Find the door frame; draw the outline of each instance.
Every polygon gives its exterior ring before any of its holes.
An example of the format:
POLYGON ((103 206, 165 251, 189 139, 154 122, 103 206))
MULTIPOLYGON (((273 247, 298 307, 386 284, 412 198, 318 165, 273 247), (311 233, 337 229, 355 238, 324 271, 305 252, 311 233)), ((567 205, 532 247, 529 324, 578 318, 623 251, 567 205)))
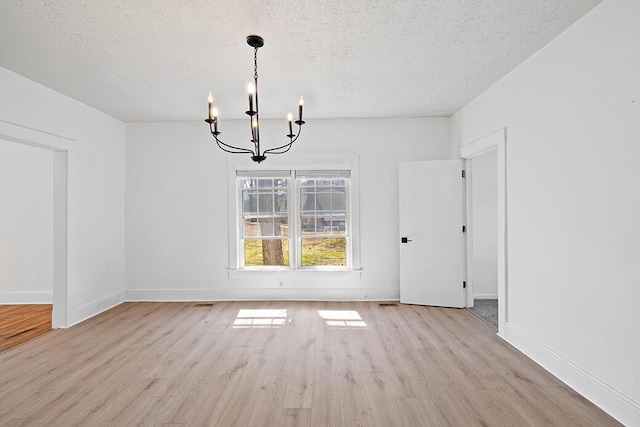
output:
POLYGON ((69 193, 69 188, 74 186, 77 181, 75 174, 70 173, 70 164, 75 161, 75 153, 71 148, 74 139, 5 121, 0 120, 0 139, 6 141, 35 147, 53 152, 53 256, 52 323, 52 329, 68 327, 69 296, 68 287, 69 253, 69 229, 75 225, 69 215, 70 198, 69 193))
MULTIPOLYGON (((507 128, 504 127, 476 140, 470 142, 461 146, 460 151, 460 158, 464 160, 466 170, 470 163, 470 159, 493 150, 497 150, 497 220, 498 224, 497 231, 497 247, 498 251, 497 258, 498 292, 498 335, 504 338, 508 321, 508 261, 507 234, 507 161, 506 154, 507 128)), ((468 282, 473 284, 471 264, 471 251, 473 247, 472 233, 468 232, 467 238, 466 274, 468 282)), ((468 179, 466 184, 467 196, 466 222, 470 230, 473 225, 471 220, 470 197, 470 187, 471 183, 468 179)), ((467 290, 467 306, 473 306, 473 291, 470 286, 467 290)))

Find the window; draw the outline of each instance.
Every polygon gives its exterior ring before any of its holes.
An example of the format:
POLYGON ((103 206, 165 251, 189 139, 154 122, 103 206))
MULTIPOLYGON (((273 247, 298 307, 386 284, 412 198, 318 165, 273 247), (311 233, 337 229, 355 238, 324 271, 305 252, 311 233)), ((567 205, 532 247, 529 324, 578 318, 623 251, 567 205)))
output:
POLYGON ((265 173, 244 173, 238 176, 237 180, 240 193, 241 207, 239 222, 241 241, 240 248, 244 266, 290 266, 289 253, 289 219, 290 215, 288 210, 289 200, 290 177, 283 172, 274 172, 272 177, 264 177, 265 173))
POLYGON ((237 205, 235 219, 237 226, 236 251, 237 267, 241 269, 262 269, 285 268, 294 270, 311 269, 353 269, 354 262, 351 191, 351 169, 313 170, 277 170, 267 171, 262 170, 235 170, 237 205))
POLYGON ((349 178, 349 171, 296 171, 296 184, 298 195, 298 210, 297 219, 300 226, 299 241, 301 267, 322 266, 348 266, 347 253, 349 230, 347 210, 348 205, 347 201, 349 178))

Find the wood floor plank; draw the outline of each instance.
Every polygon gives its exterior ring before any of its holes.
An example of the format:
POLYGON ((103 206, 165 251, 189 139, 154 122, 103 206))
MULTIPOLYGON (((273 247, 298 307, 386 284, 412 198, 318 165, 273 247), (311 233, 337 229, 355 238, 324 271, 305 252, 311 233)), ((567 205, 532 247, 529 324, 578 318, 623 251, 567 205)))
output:
POLYGON ((338 362, 335 352, 325 352, 317 353, 314 374, 314 392, 312 396, 312 405, 311 418, 313 426, 343 426, 341 415, 341 399, 339 383, 336 379, 339 375, 338 362))
POLYGON ((51 322, 52 304, 22 304, 20 305, 0 305, 0 353, 51 331, 51 322))
POLYGON ((399 425, 412 426, 438 427, 447 425, 447 421, 440 412, 434 401, 430 398, 395 398, 399 414, 399 425))
POLYGON ((287 378, 282 375, 267 375, 259 389, 254 406, 247 425, 250 426, 279 426, 284 406, 285 395, 287 384, 287 378))
POLYGON ((496 336, 495 330, 465 310, 358 302, 326 302, 238 301, 205 303, 125 303, 67 330, 56 330, 0 354, 0 426, 144 426, 167 425, 196 426, 210 425, 241 426, 386 426, 391 425, 450 426, 615 426, 620 424, 496 336))

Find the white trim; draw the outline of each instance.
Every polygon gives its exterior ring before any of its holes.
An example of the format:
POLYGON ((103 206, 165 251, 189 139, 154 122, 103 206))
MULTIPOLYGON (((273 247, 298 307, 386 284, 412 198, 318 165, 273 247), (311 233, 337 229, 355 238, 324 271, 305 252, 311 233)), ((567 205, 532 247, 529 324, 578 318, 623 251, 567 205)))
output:
POLYGON ((619 391, 609 386, 603 381, 581 368, 512 325, 506 324, 506 340, 545 369, 599 407, 625 425, 640 425, 640 404, 619 391))
POLYGON ((272 288, 245 288, 210 290, 195 289, 191 290, 178 289, 161 291, 157 290, 125 290, 125 301, 130 302, 140 302, 144 301, 153 302, 188 301, 238 301, 242 300, 257 301, 399 301, 399 289, 327 289, 305 288, 272 288))
POLYGON ((485 299, 498 299, 498 294, 496 293, 494 294, 475 294, 473 295, 474 299, 480 300, 485 299))
POLYGON ((467 159, 478 156, 495 149, 505 140, 505 134, 506 128, 502 128, 471 142, 465 145, 460 148, 460 157, 467 159))
MULTIPOLYGON (((228 212, 228 270, 238 270, 241 263, 238 247, 238 236, 240 232, 236 216, 240 208, 236 176, 238 171, 265 170, 286 170, 290 171, 301 170, 350 170, 349 191, 350 237, 351 263, 349 270, 361 270, 360 249, 360 240, 359 181, 359 157, 355 155, 322 155, 288 156, 269 156, 269 167, 253 162, 248 157, 229 157, 227 166, 228 212)), ((290 205, 295 204, 296 197, 295 186, 290 188, 290 205)), ((296 254, 293 254, 293 261, 292 265, 297 265, 296 254)), ((295 269, 295 271, 308 271, 305 269, 295 269)), ((292 174, 291 183, 296 178, 292 174)), ((290 218, 289 224, 293 223, 290 218)))
POLYGON ((124 292, 120 291, 110 296, 79 307, 75 310, 77 320, 76 320, 67 327, 73 326, 121 304, 125 301, 124 296, 124 292))
POLYGON ((358 155, 314 155, 296 156, 288 154, 284 156, 278 156, 274 155, 270 156, 268 165, 252 162, 249 157, 228 157, 228 166, 235 172, 237 170, 259 170, 263 169, 282 170, 325 170, 350 169, 352 164, 358 164, 358 155))
POLYGON ((53 206, 53 292, 52 328, 67 327, 68 311, 68 267, 69 263, 68 254, 69 229, 68 224, 69 198, 69 161, 70 153, 65 151, 54 151, 53 156, 53 185, 54 189, 53 206))
POLYGON ((67 137, 6 121, 0 119, 0 139, 5 139, 9 141, 23 144, 55 151, 70 151, 75 140, 67 137))
POLYGON ((24 304, 52 304, 53 296, 52 291, 26 291, 22 292, 16 291, 7 291, 3 292, 0 292, 0 304, 17 304, 15 305, 24 304))
MULTIPOLYGON (((460 150, 460 158, 467 160, 495 149, 497 150, 497 208, 498 234, 497 238, 498 254, 498 336, 504 336, 506 325, 508 321, 508 259, 507 236, 507 179, 506 170, 507 166, 506 147, 507 137, 506 128, 502 128, 463 146, 460 150)), ((467 255, 467 275, 469 282, 473 283, 472 271, 469 266, 471 257, 467 255)), ((468 289, 467 304, 473 297, 473 284, 468 289)), ((467 249, 472 248, 472 242, 467 244, 467 249)), ((467 240, 470 240, 471 233, 467 232, 467 240)))
POLYGON ((316 268, 307 270, 303 269, 294 270, 286 268, 275 268, 270 270, 262 269, 256 269, 228 270, 228 278, 231 280, 270 280, 282 278, 289 280, 319 280, 326 281, 346 279, 353 280, 357 280, 361 279, 362 270, 340 270, 322 269, 316 268))
POLYGON ((70 308, 68 304, 69 234, 69 210, 70 202, 69 188, 77 182, 76 175, 69 173, 70 169, 69 164, 74 161, 76 153, 73 152, 72 147, 75 140, 69 137, 58 135, 45 131, 6 121, 0 119, 0 138, 7 141, 53 151, 53 192, 54 203, 53 214, 53 259, 52 324, 52 328, 68 327, 69 312, 70 308))
POLYGON ((466 225, 467 232, 465 237, 466 245, 466 252, 464 257, 464 261, 466 268, 464 273, 467 286, 465 290, 466 294, 466 307, 474 307, 474 300, 475 296, 474 291, 473 268, 473 246, 472 231, 474 230, 473 215, 473 189, 472 185, 473 179, 473 171, 472 162, 468 159, 463 160, 463 170, 465 171, 464 194, 464 206, 465 210, 463 214, 466 225))

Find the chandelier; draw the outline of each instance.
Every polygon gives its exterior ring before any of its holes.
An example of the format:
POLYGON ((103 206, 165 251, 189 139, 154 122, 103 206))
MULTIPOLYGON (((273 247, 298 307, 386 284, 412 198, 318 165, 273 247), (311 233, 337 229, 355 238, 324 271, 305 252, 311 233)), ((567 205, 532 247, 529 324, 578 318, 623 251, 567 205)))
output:
POLYGON ((255 35, 251 35, 247 37, 247 44, 254 48, 254 70, 253 83, 248 83, 248 97, 249 109, 244 113, 249 116, 251 131, 251 141, 253 148, 247 148, 237 147, 223 142, 220 138, 218 111, 213 105, 213 97, 212 92, 209 92, 208 99, 208 118, 204 121, 209 124, 211 133, 220 149, 228 153, 237 154, 251 154, 251 159, 255 162, 260 163, 265 160, 267 154, 283 154, 287 152, 298 138, 300 134, 302 125, 306 123, 302 120, 303 102, 303 98, 301 95, 298 107, 298 120, 292 123, 293 118, 291 112, 287 116, 289 133, 285 136, 290 139, 286 144, 276 147, 261 151, 260 132, 260 122, 258 88, 257 55, 258 49, 264 45, 264 41, 262 37, 255 35), (298 125, 296 134, 293 133, 293 124, 298 125))

